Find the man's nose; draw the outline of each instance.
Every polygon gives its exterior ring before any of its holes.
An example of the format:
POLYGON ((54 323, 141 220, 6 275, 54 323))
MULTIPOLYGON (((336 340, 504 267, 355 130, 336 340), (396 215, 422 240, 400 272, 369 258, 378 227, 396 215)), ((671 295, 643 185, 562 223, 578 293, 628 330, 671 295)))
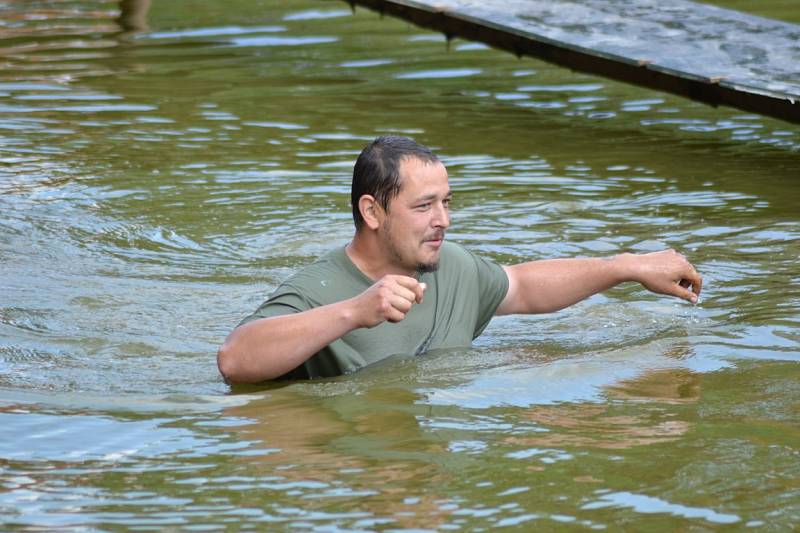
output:
POLYGON ((450 224, 450 218, 449 211, 446 206, 442 203, 438 203, 435 209, 434 217, 432 223, 434 227, 446 229, 450 224))

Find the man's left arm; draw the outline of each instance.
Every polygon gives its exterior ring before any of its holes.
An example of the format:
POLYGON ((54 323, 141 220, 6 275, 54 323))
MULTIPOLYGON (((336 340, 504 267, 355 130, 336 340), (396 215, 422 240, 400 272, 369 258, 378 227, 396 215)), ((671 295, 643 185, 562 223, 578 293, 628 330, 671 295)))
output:
POLYGON ((597 258, 575 259, 558 259, 535 261, 504 267, 509 280, 509 287, 505 298, 496 311, 495 315, 543 313, 553 312, 567 307, 624 282, 633 281, 640 283, 652 292, 679 297, 696 304, 702 285, 702 277, 684 256, 672 249, 646 254, 623 254, 606 259, 597 258))

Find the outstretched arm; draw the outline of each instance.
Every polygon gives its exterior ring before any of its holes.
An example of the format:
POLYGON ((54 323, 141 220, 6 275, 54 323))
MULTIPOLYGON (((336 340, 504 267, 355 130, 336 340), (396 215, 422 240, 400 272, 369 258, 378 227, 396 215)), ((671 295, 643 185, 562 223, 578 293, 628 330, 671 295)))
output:
POLYGON ((421 303, 425 285, 410 277, 395 275, 388 275, 354 298, 293 314, 257 319, 237 327, 228 337, 219 350, 217 358, 219 370, 229 383, 255 383, 277 378, 294 369, 329 344, 355 329, 365 327, 373 327, 385 321, 396 322, 402 321, 414 303, 421 303))
POLYGON ((559 259, 536 261, 505 267, 509 280, 509 287, 506 297, 496 311, 497 315, 543 313, 557 311, 624 282, 635 281, 640 283, 652 292, 675 296, 696 304, 702 285, 702 278, 690 263, 680 254, 672 249, 648 254, 623 254, 607 259, 559 259))

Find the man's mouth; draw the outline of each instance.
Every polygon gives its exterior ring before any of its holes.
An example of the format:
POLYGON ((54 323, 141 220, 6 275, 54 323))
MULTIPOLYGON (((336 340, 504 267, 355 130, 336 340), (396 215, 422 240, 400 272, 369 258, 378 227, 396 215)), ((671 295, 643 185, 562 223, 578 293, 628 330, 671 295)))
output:
POLYGON ((439 232, 429 237, 427 237, 424 241, 424 242, 434 244, 434 245, 439 244, 444 240, 444 232, 439 232))

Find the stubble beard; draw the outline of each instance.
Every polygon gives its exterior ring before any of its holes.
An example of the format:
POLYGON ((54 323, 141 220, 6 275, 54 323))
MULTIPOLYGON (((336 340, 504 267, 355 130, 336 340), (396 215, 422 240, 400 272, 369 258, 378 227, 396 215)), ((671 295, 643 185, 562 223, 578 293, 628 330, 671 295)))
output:
MULTIPOLYGON (((416 267, 416 271, 421 275, 427 273, 432 273, 438 270, 439 266, 439 261, 437 257, 437 260, 432 262, 426 263, 419 263, 416 267)), ((442 241, 444 236, 442 234, 442 241)))
POLYGON ((429 263, 424 263, 418 264, 416 269, 417 273, 421 275, 427 273, 432 273, 438 270, 439 266, 439 261, 429 263))
MULTIPOLYGON (((387 219, 383 226, 383 231, 385 232, 387 248, 392 257, 392 261, 399 265, 408 266, 412 265, 407 265, 393 239, 391 232, 391 223, 387 219)), ((425 263, 415 263, 412 268, 420 275, 437 271, 439 267, 438 258, 436 261, 425 263)), ((441 230, 434 233, 435 240, 444 240, 444 231, 441 230)), ((431 237, 427 237, 426 240, 431 239, 431 237)))

